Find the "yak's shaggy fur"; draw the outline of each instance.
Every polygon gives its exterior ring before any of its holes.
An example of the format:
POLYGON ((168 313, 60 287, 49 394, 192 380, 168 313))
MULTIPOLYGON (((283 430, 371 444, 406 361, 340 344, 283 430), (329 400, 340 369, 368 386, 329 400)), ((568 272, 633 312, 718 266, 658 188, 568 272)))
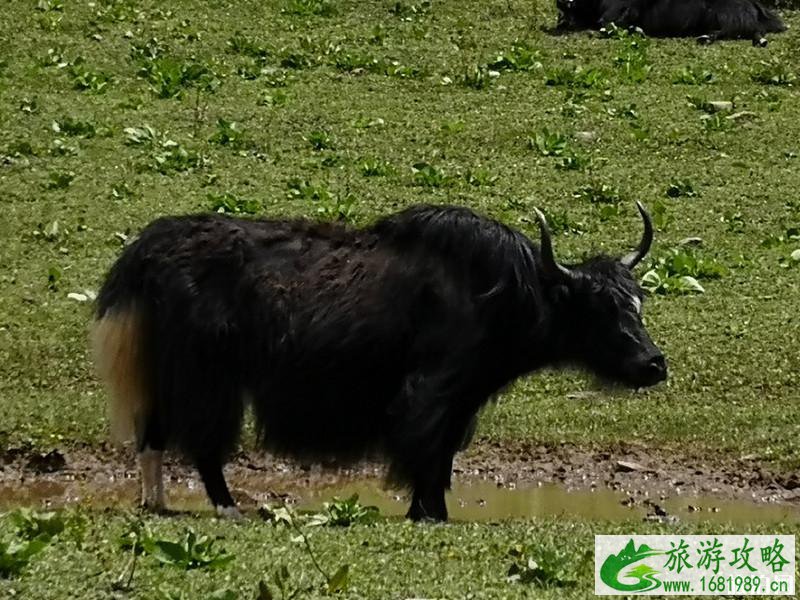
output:
POLYGON ((559 27, 563 29, 597 29, 613 23, 620 27, 628 28, 639 27, 647 35, 655 37, 673 37, 702 36, 703 40, 747 38, 760 45, 765 45, 764 34, 784 31, 786 27, 777 15, 757 0, 556 0, 560 14, 559 27))
POLYGON ((449 485, 453 454, 468 442, 477 413, 487 400, 516 377, 547 365, 575 363, 609 379, 635 386, 654 384, 666 375, 663 359, 643 329, 638 312, 642 294, 628 268, 617 260, 601 257, 575 267, 569 276, 549 274, 538 246, 514 230, 459 207, 418 207, 388 217, 364 229, 302 221, 246 220, 217 215, 162 218, 149 225, 113 266, 99 295, 93 341, 97 361, 116 401, 117 431, 134 431, 141 455, 144 503, 160 509, 160 452, 172 445, 187 455, 198 468, 213 504, 226 510, 234 505, 222 475, 222 466, 238 440, 246 399, 252 402, 261 443, 269 451, 305 459, 351 461, 376 453, 389 459, 391 477, 414 488, 410 517, 446 519, 444 491, 449 485))

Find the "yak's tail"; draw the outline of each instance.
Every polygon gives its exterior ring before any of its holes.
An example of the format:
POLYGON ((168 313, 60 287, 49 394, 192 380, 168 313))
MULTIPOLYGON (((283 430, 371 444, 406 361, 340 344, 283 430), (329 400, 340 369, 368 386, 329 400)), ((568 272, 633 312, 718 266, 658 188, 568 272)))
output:
POLYGON ((109 407, 112 439, 118 443, 137 439, 143 432, 144 424, 151 411, 153 403, 145 357, 144 317, 134 304, 123 308, 112 308, 94 321, 90 335, 90 341, 97 370, 109 389, 111 400, 109 407))

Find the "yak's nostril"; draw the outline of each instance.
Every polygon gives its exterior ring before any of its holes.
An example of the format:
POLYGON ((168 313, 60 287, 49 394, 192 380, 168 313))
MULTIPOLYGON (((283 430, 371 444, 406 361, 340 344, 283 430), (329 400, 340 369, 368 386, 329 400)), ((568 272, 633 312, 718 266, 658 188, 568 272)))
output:
POLYGON ((649 360, 647 368, 649 372, 662 378, 666 377, 666 361, 663 355, 656 355, 649 360))

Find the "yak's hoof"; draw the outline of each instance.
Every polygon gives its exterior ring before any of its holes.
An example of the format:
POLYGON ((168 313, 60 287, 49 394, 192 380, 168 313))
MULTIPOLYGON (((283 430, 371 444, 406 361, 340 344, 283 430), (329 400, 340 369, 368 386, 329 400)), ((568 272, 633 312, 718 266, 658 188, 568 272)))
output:
POLYGON ((156 514, 167 514, 168 512, 164 502, 156 501, 143 501, 140 505, 142 510, 156 514))
POLYGON ((236 506, 216 506, 216 512, 217 516, 224 519, 228 519, 238 521, 243 519, 243 516, 239 510, 236 506))
POLYGON ((766 38, 762 37, 760 38, 754 38, 752 43, 754 47, 759 47, 764 48, 768 46, 768 41, 766 38))
POLYGON ((696 38, 696 42, 701 45, 709 45, 713 43, 714 39, 712 36, 708 35, 702 35, 696 38))

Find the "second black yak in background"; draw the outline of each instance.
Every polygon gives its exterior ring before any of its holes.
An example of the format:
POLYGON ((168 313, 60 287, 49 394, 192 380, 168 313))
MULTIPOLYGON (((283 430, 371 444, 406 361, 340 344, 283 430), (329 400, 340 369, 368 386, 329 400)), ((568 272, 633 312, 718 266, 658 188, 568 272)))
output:
POLYGON ((786 27, 777 15, 757 0, 557 0, 557 7, 560 13, 558 27, 562 30, 599 29, 612 23, 622 28, 640 28, 646 35, 656 37, 697 37, 699 42, 709 43, 719 39, 751 39, 754 45, 767 46, 765 34, 785 31, 786 27))

